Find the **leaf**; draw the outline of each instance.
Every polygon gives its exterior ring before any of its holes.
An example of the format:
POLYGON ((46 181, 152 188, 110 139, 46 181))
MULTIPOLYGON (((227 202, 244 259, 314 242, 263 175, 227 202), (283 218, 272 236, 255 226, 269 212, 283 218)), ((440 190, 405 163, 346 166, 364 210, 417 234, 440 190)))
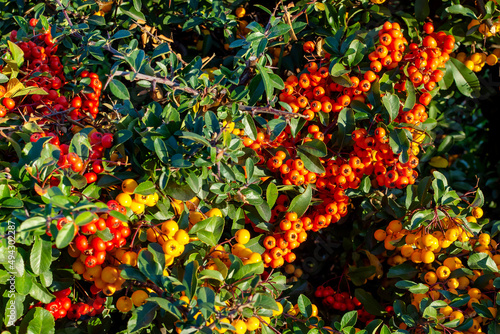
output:
POLYGON ((391 122, 398 116, 399 112, 400 102, 398 97, 394 94, 386 93, 382 98, 383 106, 384 104, 385 109, 383 109, 382 116, 384 117, 387 124, 391 122), (383 111, 385 110, 386 112, 383 111))
POLYGON ((156 313, 159 308, 158 304, 152 303, 147 303, 137 308, 133 311, 132 315, 127 324, 127 331, 130 333, 134 332, 149 325, 153 321, 156 316, 156 313))
POLYGON ((45 226, 48 220, 44 217, 33 217, 26 220, 22 223, 20 227, 19 232, 26 232, 38 229, 45 226))
POLYGON ((110 39, 111 40, 113 40, 125 38, 132 36, 131 32, 127 30, 120 30, 114 34, 110 39))
POLYGON ((169 163, 168 154, 169 156, 168 151, 165 141, 159 138, 157 138, 154 140, 154 144, 155 152, 160 160, 162 162, 165 164, 169 163))
POLYGON ((267 99, 269 101, 273 95, 274 89, 274 87, 269 75, 267 71, 263 66, 258 63, 257 64, 257 68, 259 71, 261 75, 264 85, 266 93, 267 99))
POLYGON ((85 212, 80 213, 75 220, 75 224, 78 226, 82 226, 87 224, 91 222, 94 218, 98 218, 97 215, 89 211, 85 211, 85 212))
POLYGON ((297 149, 310 154, 317 157, 323 157, 327 155, 327 148, 324 142, 317 139, 313 139, 313 140, 307 142, 301 145, 297 145, 297 149))
POLYGON ((216 246, 222 234, 224 226, 224 218, 215 216, 214 217, 210 217, 197 223, 191 228, 190 233, 196 233, 199 239, 203 242, 211 246, 216 246))
POLYGON ((428 0, 416 0, 415 3, 415 16, 417 20, 421 22, 423 21, 429 16, 430 12, 429 4, 428 0))
POLYGON ((347 327, 353 326, 356 324, 358 315, 357 311, 351 311, 344 314, 341 320, 341 329, 347 327))
POLYGON ((15 61, 18 67, 21 67, 24 61, 24 53, 22 49, 17 45, 9 40, 8 43, 9 49, 12 55, 13 60, 15 61))
POLYGON ((51 243, 47 241, 40 239, 36 239, 31 250, 30 257, 30 261, 31 267, 34 273, 38 275, 43 272, 49 270, 52 260, 52 250, 51 243))
POLYGON ((416 96, 414 84, 409 80, 407 79, 405 83, 406 91, 407 93, 407 97, 405 103, 403 107, 403 111, 410 111, 414 106, 416 102, 416 96))
POLYGON ((364 56, 366 51, 366 47, 364 43, 363 43, 357 39, 354 39, 351 43, 348 51, 352 50, 355 52, 353 52, 347 56, 347 60, 350 67, 358 65, 359 62, 361 62, 364 56))
POLYGON ((196 261, 192 261, 187 264, 185 270, 183 277, 182 283, 185 288, 186 296, 190 299, 194 297, 195 291, 197 287, 197 278, 198 262, 196 261))
POLYGON ((19 331, 20 333, 35 334, 51 334, 55 333, 55 320, 53 316, 49 311, 44 308, 40 307, 34 307, 27 313, 21 323, 19 331))
POLYGON ((150 181, 140 183, 136 188, 135 187, 134 194, 145 195, 150 195, 155 193, 156 189, 154 183, 150 181))
POLYGON ((170 50, 168 43, 163 43, 159 45, 155 48, 155 49, 153 53, 152 59, 156 58, 157 57, 165 54, 171 51, 170 50))
POLYGON ((60 249, 63 248, 67 247, 69 244, 73 239, 75 235, 75 224, 71 223, 65 224, 58 233, 56 239, 56 247, 60 249))
POLYGON ((353 110, 349 108, 345 108, 340 111, 338 118, 338 141, 341 147, 346 140, 346 136, 354 131, 355 127, 355 119, 353 110))
POLYGON ((433 156, 429 162, 429 165, 433 167, 440 168, 447 168, 448 166, 448 160, 440 156, 435 156, 434 158, 433 156))
POLYGON ((432 187, 434 191, 434 199, 436 203, 440 203, 441 198, 443 197, 448 188, 448 182, 445 176, 441 173, 437 171, 433 172, 434 179, 432 182, 432 187))
POLYGON ((480 96, 480 84, 478 79, 474 72, 469 69, 457 59, 451 57, 450 61, 446 62, 446 71, 452 70, 454 80, 457 87, 460 92, 467 97, 476 98, 480 96))
POLYGON ((448 13, 453 14, 458 14, 470 17, 474 19, 477 19, 477 16, 474 11, 469 8, 459 4, 455 5, 453 5, 448 7, 445 9, 448 13))
POLYGON ((242 122, 242 123, 244 127, 243 129, 245 133, 250 139, 255 140, 256 140, 257 132, 257 131, 253 118, 248 114, 247 114, 243 117, 242 122))
POLYGON ((382 315, 383 309, 381 305, 379 303, 371 294, 360 288, 359 288, 355 290, 355 295, 358 300, 362 303, 368 313, 378 316, 382 315))
POLYGON ((303 161, 305 169, 307 169, 307 170, 315 173, 320 174, 324 173, 325 171, 324 167, 319 158, 309 153, 305 152, 302 150, 298 149, 297 152, 301 160, 303 161))
POLYGON ((276 201, 278 197, 278 191, 277 187, 274 183, 270 183, 267 188, 266 191, 266 199, 269 206, 270 207, 272 208, 276 202, 276 201))
POLYGON ((298 299, 297 302, 299 309, 303 316, 307 318, 311 317, 312 313, 312 304, 310 300, 304 295, 301 294, 298 299))
POLYGON ((419 272, 420 271, 408 263, 404 263, 390 268, 387 275, 388 278, 395 278, 397 277, 403 279, 411 279, 415 277, 419 272))
POLYGON ((300 217, 306 212, 308 207, 309 207, 312 197, 312 188, 309 184, 305 190, 302 194, 295 197, 293 199, 290 204, 288 211, 289 212, 293 212, 297 213, 297 216, 300 217))
POLYGON ((130 95, 125 85, 121 82, 115 79, 112 79, 109 85, 111 92, 118 98, 122 100, 130 100, 130 95))
POLYGON ((484 270, 488 272, 498 273, 498 269, 495 262, 494 262, 492 258, 490 258, 488 254, 484 253, 477 253, 470 255, 470 256, 467 262, 467 263, 470 269, 475 269, 484 270))

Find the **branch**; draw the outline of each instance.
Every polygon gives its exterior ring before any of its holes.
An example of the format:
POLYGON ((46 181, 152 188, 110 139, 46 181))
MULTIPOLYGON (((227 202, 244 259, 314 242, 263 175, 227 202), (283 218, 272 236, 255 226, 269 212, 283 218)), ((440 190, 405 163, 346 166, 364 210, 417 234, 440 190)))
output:
MULTIPOLYGON (((68 24, 72 29, 73 25, 73 24, 70 18, 66 9, 63 5, 60 0, 55 0, 58 5, 59 6, 61 7, 64 15, 68 24)), ((83 36, 77 32, 74 32, 73 34, 74 36, 79 38, 83 38, 83 36)))
POLYGON ((136 73, 125 71, 116 71, 113 75, 123 76, 127 76, 133 74, 135 74, 135 79, 138 80, 146 80, 152 82, 161 83, 169 86, 175 90, 180 90, 193 95, 196 96, 201 95, 199 94, 201 93, 196 90, 189 87, 181 87, 179 84, 172 81, 166 78, 161 78, 153 76, 146 75, 141 73, 136 73))
POLYGON ((307 116, 297 113, 290 112, 276 109, 268 106, 266 107, 255 107, 242 105, 238 105, 239 109, 239 110, 251 113, 252 116, 255 116, 255 114, 272 114, 280 116, 283 116, 287 118, 295 118, 299 117, 303 118, 307 118, 307 116))

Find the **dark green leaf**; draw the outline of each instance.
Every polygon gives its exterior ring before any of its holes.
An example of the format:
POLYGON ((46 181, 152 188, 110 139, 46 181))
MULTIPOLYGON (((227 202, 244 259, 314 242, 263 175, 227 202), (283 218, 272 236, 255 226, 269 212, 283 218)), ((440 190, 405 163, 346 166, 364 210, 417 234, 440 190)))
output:
POLYGON ((115 79, 112 79, 109 85, 110 89, 114 96, 122 100, 130 100, 130 95, 127 88, 126 87, 123 83, 115 79))

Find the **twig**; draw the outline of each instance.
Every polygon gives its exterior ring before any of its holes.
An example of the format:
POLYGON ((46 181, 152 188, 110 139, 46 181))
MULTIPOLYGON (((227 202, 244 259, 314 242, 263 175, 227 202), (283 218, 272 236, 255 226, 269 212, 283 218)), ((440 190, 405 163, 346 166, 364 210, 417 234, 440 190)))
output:
MULTIPOLYGON (((73 28, 73 24, 70 18, 66 9, 63 5, 60 0, 55 0, 58 5, 59 6, 61 7, 64 15, 66 19, 66 20, 71 28, 73 28)), ((76 37, 83 38, 83 36, 77 32, 73 32, 73 35, 76 37)))
POLYGON ((187 87, 181 87, 179 84, 172 81, 166 78, 161 78, 153 76, 151 76, 139 73, 134 73, 126 71, 117 71, 113 74, 115 75, 122 76, 127 76, 133 74, 135 74, 135 79, 138 80, 145 80, 153 82, 165 84, 171 87, 175 90, 180 90, 193 95, 196 96, 200 95, 200 92, 194 89, 187 87))
POLYGON ((298 117, 303 118, 307 118, 307 116, 297 113, 279 110, 268 106, 266 107, 255 107, 242 105, 238 105, 239 110, 251 113, 252 116, 255 116, 255 114, 272 114, 289 118, 296 118, 298 117))

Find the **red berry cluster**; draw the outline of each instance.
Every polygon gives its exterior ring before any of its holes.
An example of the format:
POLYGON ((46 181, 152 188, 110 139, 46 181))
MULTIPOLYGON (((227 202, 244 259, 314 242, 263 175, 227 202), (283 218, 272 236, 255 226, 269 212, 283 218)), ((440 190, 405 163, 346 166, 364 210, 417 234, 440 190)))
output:
MULTIPOLYGON (((95 218, 92 222, 83 226, 74 240, 75 247, 80 253, 73 251, 72 256, 78 257, 87 268, 91 268, 97 265, 101 265, 105 262, 107 253, 126 244, 126 240, 130 235, 131 231, 129 227, 124 225, 124 222, 108 214, 102 214, 99 218, 95 218), (108 228, 114 238, 108 241, 104 241, 99 237, 94 234, 98 231, 101 231, 108 228)), ((108 202, 108 209, 125 214, 126 208, 119 205, 116 201, 112 200, 108 202)))
POLYGON ((69 152, 69 146, 65 144, 61 145, 61 153, 58 164, 61 168, 71 168, 73 171, 78 173, 83 171, 85 167, 88 167, 87 171, 84 175, 88 183, 94 183, 97 179, 97 174, 103 173, 104 169, 102 163, 102 158, 104 154, 104 150, 112 147, 113 143, 113 136, 109 133, 103 134, 94 130, 89 136, 89 140, 91 145, 91 152, 88 161, 84 162, 82 160, 78 155, 72 152, 69 152))
POLYGON ((361 303, 358 299, 347 292, 336 292, 333 288, 329 286, 325 287, 320 285, 315 292, 315 298, 322 298, 322 302, 324 306, 328 307, 337 311, 342 312, 357 310, 358 316, 358 320, 364 323, 368 323, 374 319, 375 319, 375 316, 367 312, 361 303))
POLYGON ((69 115, 74 120, 80 119, 85 117, 85 114, 82 112, 88 112, 94 119, 98 115, 99 99, 101 94, 102 88, 102 83, 99 79, 98 74, 87 71, 83 71, 79 76, 83 79, 87 79, 89 87, 93 89, 93 92, 83 94, 83 99, 79 96, 74 97, 71 102, 71 107, 75 109, 70 112, 69 115))
MULTIPOLYGON (((53 315, 56 320, 62 318, 66 316, 73 305, 70 298, 68 297, 71 293, 71 289, 69 288, 59 291, 53 293, 56 298, 55 300, 49 303, 44 306, 46 310, 47 310, 53 315)), ((39 304, 34 306, 41 306, 41 302, 39 304)))
POLYGON ((102 313, 106 299, 99 296, 95 296, 95 298, 91 299, 86 303, 82 302, 77 303, 72 305, 67 314, 67 318, 71 320, 77 320, 86 315, 93 317, 102 313))

